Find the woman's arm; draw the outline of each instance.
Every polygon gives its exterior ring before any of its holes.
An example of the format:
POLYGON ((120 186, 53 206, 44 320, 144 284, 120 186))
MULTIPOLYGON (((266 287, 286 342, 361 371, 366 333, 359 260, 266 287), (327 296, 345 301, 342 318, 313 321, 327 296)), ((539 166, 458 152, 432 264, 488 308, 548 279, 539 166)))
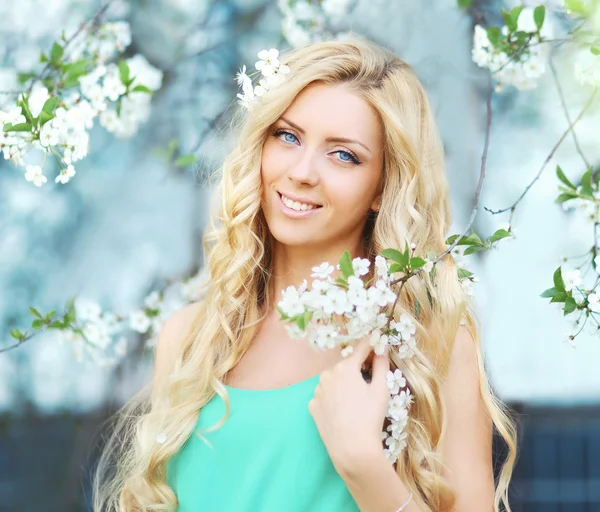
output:
MULTIPOLYGON (((458 331, 451 354, 448 372, 442 391, 447 407, 447 428, 442 456, 445 467, 444 476, 456 493, 455 512, 493 512, 494 484, 492 462, 492 424, 481 398, 477 350, 473 339, 467 329, 461 325, 458 331)), ((395 512, 407 499, 410 494, 380 450, 354 458, 355 463, 344 468, 340 473, 357 504, 362 512, 395 512)), ((404 512, 419 512, 417 505, 413 501, 404 508, 404 512)))
POLYGON ((492 453, 492 422, 485 408, 480 389, 480 376, 477 350, 474 339, 466 327, 461 326, 458 331, 453 348, 447 377, 442 390, 447 408, 447 428, 443 448, 443 459, 446 470, 444 476, 456 493, 457 500, 455 510, 459 512, 493 512, 494 494, 494 483, 492 453))

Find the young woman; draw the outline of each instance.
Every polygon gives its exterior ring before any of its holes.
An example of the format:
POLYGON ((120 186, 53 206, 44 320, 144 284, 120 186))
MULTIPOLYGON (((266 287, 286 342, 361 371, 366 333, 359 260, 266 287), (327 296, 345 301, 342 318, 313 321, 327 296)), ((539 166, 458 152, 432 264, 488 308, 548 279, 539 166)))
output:
POLYGON ((395 313, 410 314, 417 327, 417 346, 411 358, 401 358, 394 346, 374 357, 368 340, 361 340, 351 355, 343 359, 339 349, 319 351, 302 341, 289 339, 275 307, 283 289, 311 279, 311 269, 324 261, 336 264, 344 250, 372 261, 383 248, 403 248, 408 241, 418 254, 443 253, 450 223, 449 199, 441 145, 424 90, 410 67, 390 52, 366 41, 322 42, 293 51, 282 61, 291 69, 284 82, 266 93, 246 116, 237 146, 222 166, 220 201, 215 219, 204 238, 210 278, 201 301, 185 308, 168 320, 158 339, 152 397, 121 416, 122 426, 108 446, 97 474, 95 512, 157 510, 245 512, 430 511, 484 512, 507 506, 507 489, 515 457, 515 429, 488 387, 474 323, 451 256, 444 257, 431 274, 424 273, 407 280, 395 313), (383 455, 381 434, 389 396, 385 373, 400 367, 414 396, 407 428, 407 446, 393 465, 383 455), (497 483, 494 479, 492 464, 492 426, 496 427, 510 449, 497 483), (371 367, 371 379, 363 379, 364 365, 371 367), (116 456, 116 471, 110 471, 110 456, 116 456))

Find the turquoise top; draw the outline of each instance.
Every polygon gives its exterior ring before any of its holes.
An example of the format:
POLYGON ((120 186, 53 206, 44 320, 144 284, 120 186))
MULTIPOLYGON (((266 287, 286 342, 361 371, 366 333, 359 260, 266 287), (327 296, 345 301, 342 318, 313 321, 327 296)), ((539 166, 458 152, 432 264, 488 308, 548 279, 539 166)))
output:
POLYGON ((342 479, 335 470, 308 409, 308 405, 319 379, 319 375, 287 387, 264 390, 247 390, 225 386, 229 394, 231 406, 230 414, 224 425, 217 430, 202 434, 212 448, 197 436, 195 430, 208 428, 218 423, 225 413, 225 404, 217 394, 203 407, 194 432, 167 466, 167 479, 179 501, 178 512, 359 512, 358 508, 342 479))

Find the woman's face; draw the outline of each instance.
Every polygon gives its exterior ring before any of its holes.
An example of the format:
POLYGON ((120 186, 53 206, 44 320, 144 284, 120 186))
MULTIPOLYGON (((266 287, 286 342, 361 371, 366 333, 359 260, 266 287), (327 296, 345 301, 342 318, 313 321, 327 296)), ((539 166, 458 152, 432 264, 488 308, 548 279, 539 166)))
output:
POLYGON ((290 246, 319 246, 331 249, 339 245, 341 251, 355 247, 361 237, 369 209, 378 206, 377 192, 382 175, 383 150, 382 131, 378 115, 367 102, 342 85, 313 84, 302 91, 282 116, 271 127, 263 147, 261 171, 263 186, 262 206, 270 232, 279 243, 290 246))

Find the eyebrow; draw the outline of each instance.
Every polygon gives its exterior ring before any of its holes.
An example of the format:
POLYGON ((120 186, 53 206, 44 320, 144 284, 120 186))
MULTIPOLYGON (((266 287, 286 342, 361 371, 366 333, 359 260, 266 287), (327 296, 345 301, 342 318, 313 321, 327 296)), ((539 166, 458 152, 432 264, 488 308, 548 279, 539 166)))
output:
MULTIPOLYGON (((364 144, 357 140, 347 138, 333 137, 329 137, 325 140, 328 142, 351 143, 357 144, 361 146, 365 149, 371 154, 371 150, 364 144)), ((299 132, 304 135, 305 131, 300 127, 294 123, 283 117, 280 118, 280 119, 294 128, 299 132)))

